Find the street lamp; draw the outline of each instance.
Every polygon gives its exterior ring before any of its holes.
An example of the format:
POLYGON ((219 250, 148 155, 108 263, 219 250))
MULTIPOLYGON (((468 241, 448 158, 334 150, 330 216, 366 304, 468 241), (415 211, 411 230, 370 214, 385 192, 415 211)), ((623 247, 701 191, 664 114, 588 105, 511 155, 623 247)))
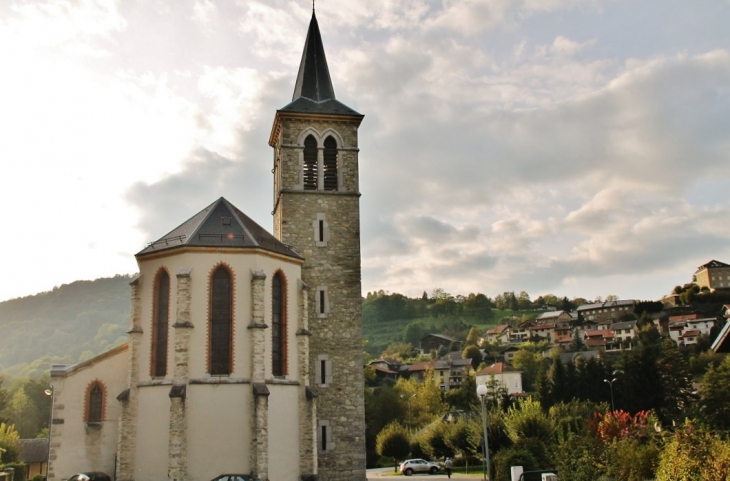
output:
POLYGON ((48 389, 44 390, 44 394, 51 397, 51 404, 49 420, 48 433, 48 445, 47 456, 46 475, 46 479, 48 479, 48 473, 50 465, 51 436, 51 434, 53 423, 53 412, 55 397, 55 392, 52 384, 48 389))
POLYGON ((408 422, 409 434, 411 434, 411 409, 410 407, 411 401, 416 395, 416 393, 407 398, 405 394, 401 394, 400 397, 407 400, 408 412, 408 422))
POLYGON ((612 409, 612 413, 616 412, 615 411, 614 399, 612 386, 615 381, 617 381, 617 375, 624 372, 621 370, 614 370, 612 374, 614 377, 612 380, 604 379, 604 382, 608 383, 610 388, 611 402, 612 409))
POLYGON ((483 446, 483 469, 484 479, 491 481, 490 466, 488 444, 487 421, 486 405, 485 402, 487 391, 487 385, 481 384, 476 387, 477 394, 481 399, 482 420, 484 441, 483 446))

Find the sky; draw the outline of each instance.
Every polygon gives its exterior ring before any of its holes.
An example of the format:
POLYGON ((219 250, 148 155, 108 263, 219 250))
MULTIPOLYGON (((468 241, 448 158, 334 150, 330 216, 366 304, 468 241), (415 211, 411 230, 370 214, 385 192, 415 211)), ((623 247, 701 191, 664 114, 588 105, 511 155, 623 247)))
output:
MULTIPOLYGON (((380 290, 414 296, 439 288, 454 295, 481 292, 491 297, 506 291, 527 291, 533 299, 548 292, 563 297, 657 299, 690 280, 697 267, 713 259, 730 264, 730 0, 317 0, 316 11, 337 99, 366 116, 359 130, 363 293, 380 290)), ((35 294, 74 281, 138 272, 134 255, 222 195, 271 232, 273 154, 267 142, 276 110, 290 103, 313 4, 303 0, 8 0, 0 2, 0 150, 1 252, 0 301, 35 294)))

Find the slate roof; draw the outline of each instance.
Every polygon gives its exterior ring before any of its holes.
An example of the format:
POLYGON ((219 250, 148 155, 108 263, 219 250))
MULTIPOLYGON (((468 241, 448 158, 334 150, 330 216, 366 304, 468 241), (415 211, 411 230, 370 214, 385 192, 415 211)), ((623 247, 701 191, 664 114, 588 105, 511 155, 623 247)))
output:
POLYGON ((539 321, 557 318, 565 314, 565 311, 559 310, 561 311, 550 311, 542 313, 538 316, 536 320, 539 321))
POLYGON ((313 11, 301 59, 293 96, 291 103, 279 110, 283 112, 295 112, 318 113, 341 115, 353 115, 363 117, 359 113, 340 102, 336 99, 328 68, 322 40, 316 17, 313 11))
POLYGON ((607 308, 623 306, 635 306, 635 300, 617 300, 615 301, 607 301, 600 303, 584 304, 578 307, 577 311, 593 310, 594 309, 607 308))
POLYGON ((151 243, 136 255, 139 257, 158 252, 186 246, 205 247, 228 247, 248 249, 261 249, 297 259, 303 259, 303 257, 281 242, 224 198, 222 197, 158 240, 151 243))
POLYGON ((711 260, 711 261, 698 267, 696 272, 694 273, 697 273, 705 269, 713 268, 730 267, 730 265, 727 264, 716 260, 711 260))
POLYGON ((20 458, 26 463, 45 463, 48 459, 48 452, 49 442, 48 438, 42 438, 40 439, 22 439, 18 440, 21 451, 20 458))
POLYGON ((612 323, 610 329, 614 331, 619 330, 631 329, 635 329, 637 321, 626 321, 622 322, 612 323))

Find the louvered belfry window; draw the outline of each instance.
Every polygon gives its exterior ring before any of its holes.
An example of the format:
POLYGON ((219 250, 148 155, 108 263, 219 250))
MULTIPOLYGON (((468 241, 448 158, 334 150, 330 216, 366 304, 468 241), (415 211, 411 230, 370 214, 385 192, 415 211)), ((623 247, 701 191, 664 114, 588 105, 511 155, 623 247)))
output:
POLYGON ((210 334, 210 375, 228 375, 231 371, 232 311, 232 287, 230 271, 221 266, 214 272, 211 282, 211 305, 210 334))
POLYGON ((325 139, 324 144, 323 160, 324 162, 324 190, 329 191, 334 191, 338 190, 338 182, 337 163, 338 161, 337 144, 335 140, 331 135, 325 139))
POLYGON ((152 375, 155 377, 162 377, 166 376, 167 360, 168 327, 169 313, 170 285, 170 279, 167 271, 161 271, 157 278, 154 319, 153 324, 153 346, 152 375))
POLYGON ((284 376, 286 373, 286 328, 284 312, 284 284, 282 272, 278 272, 273 276, 272 287, 272 374, 275 376, 284 376))
POLYGON ((318 186, 318 153, 317 142, 313 135, 309 135, 304 142, 304 149, 303 174, 304 190, 317 190, 318 186))
POLYGON ((95 384, 91 389, 89 395, 89 406, 88 421, 89 423, 100 422, 102 418, 102 411, 103 393, 102 389, 99 384, 95 384))

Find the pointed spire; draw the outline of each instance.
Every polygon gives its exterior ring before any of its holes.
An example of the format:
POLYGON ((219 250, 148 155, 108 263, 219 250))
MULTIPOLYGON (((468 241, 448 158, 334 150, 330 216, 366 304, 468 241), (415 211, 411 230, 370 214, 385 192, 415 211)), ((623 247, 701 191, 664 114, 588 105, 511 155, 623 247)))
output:
POLYGON ((336 98, 330 77, 318 23, 313 9, 312 16, 301 60, 292 101, 296 100, 302 97, 318 102, 336 98))

